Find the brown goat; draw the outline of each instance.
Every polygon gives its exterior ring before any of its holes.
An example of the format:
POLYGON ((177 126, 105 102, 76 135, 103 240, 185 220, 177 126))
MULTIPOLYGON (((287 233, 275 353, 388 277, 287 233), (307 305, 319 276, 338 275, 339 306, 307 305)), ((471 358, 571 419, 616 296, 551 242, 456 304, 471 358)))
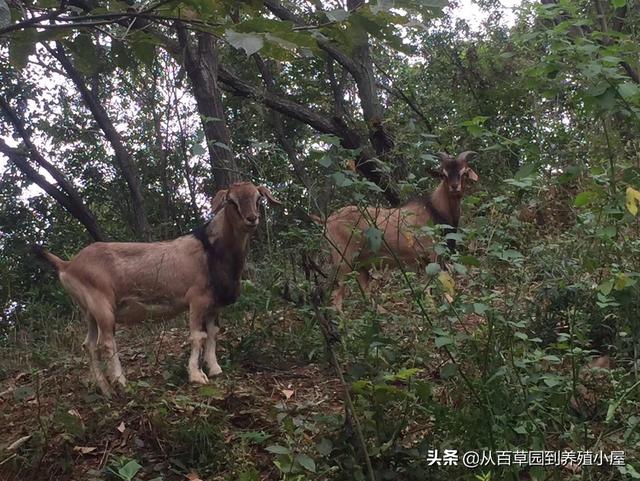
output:
MULTIPOLYGON (((432 175, 442 181, 432 193, 413 199, 401 207, 391 209, 370 207, 363 209, 353 206, 346 206, 334 213, 327 219, 325 236, 331 246, 331 262, 335 270, 335 281, 337 286, 332 294, 332 303, 337 310, 341 311, 346 287, 343 282, 344 276, 353 270, 358 270, 358 282, 363 290, 367 290, 370 278, 368 268, 375 258, 380 265, 398 266, 396 260, 410 266, 426 259, 434 260, 435 256, 432 249, 433 240, 427 235, 416 233, 419 228, 427 225, 430 221, 436 224, 449 225, 455 230, 458 226, 460 215, 460 205, 466 181, 477 181, 478 177, 468 164, 478 153, 467 151, 454 158, 445 153, 439 153, 441 164, 439 169, 430 171, 432 175), (369 248, 362 234, 371 226, 382 231, 383 240, 380 251, 376 253, 369 248)), ((455 248, 455 241, 449 239, 448 244, 450 248, 455 248)), ((311 216, 317 222, 322 223, 321 219, 311 216)))
POLYGON ((244 182, 234 184, 216 194, 211 205, 214 216, 211 221, 189 234, 170 241, 145 243, 98 242, 85 247, 71 261, 65 261, 41 248, 36 248, 37 254, 53 265, 63 286, 75 301, 88 325, 88 332, 83 345, 89 354, 91 370, 100 389, 108 396, 113 392, 109 382, 117 382, 124 386, 126 381, 121 366, 114 337, 116 323, 136 323, 148 317, 159 319, 169 319, 189 309, 191 352, 188 367, 190 381, 204 384, 209 380, 200 367, 199 357, 204 348, 204 362, 208 365, 210 377, 222 373, 216 355, 217 318, 221 308, 235 302, 240 292, 240 277, 244 267, 250 234, 258 227, 260 202, 265 198, 272 204, 279 204, 266 187, 244 182), (98 365, 101 355, 107 363, 107 380, 98 365))

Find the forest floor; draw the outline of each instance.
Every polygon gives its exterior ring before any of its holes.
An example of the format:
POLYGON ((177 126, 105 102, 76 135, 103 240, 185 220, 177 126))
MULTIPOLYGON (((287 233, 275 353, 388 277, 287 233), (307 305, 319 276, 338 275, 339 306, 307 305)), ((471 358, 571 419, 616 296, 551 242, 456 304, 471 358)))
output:
MULTIPOLYGON (((118 327, 116 338, 128 387, 110 400, 99 394, 90 376, 87 358, 81 346, 85 333, 81 321, 50 317, 51 327, 38 332, 15 333, 14 339, 0 345, 0 481, 238 481, 336 479, 361 458, 354 435, 344 418, 343 388, 328 360, 325 343, 312 310, 301 298, 297 304, 281 303, 246 285, 247 296, 224 314, 218 356, 224 373, 201 387, 187 383, 188 333, 185 320, 118 327)), ((349 379, 359 379, 349 386, 369 429, 368 440, 376 450, 377 432, 395 436, 400 455, 415 451, 416 459, 425 460, 426 450, 438 435, 449 436, 449 430, 460 429, 466 436, 470 425, 480 434, 486 425, 469 407, 463 384, 445 374, 449 362, 441 350, 435 347, 433 332, 416 314, 400 285, 385 289, 373 287, 384 312, 380 313, 352 297, 347 303, 346 315, 334 318, 342 338, 344 370, 349 379), (367 400, 376 399, 386 402, 383 424, 367 400), (435 421, 432 411, 457 424, 444 427, 435 421), (364 358, 377 369, 368 372, 364 358)), ((581 375, 576 389, 581 393, 578 406, 572 398, 558 398, 564 409, 588 409, 594 440, 618 450, 625 440, 607 440, 604 419, 612 389, 609 371, 585 378, 581 375)), ((442 326, 462 339, 483 338, 487 321, 472 311, 453 317, 438 316, 436 305, 426 306, 434 316, 437 330, 442 326)), ((595 472, 587 478, 559 466, 549 478, 531 477, 525 468, 507 479, 618 480, 616 471, 595 472)), ((578 446, 557 429, 545 433, 547 444, 557 450, 578 446)), ((547 369, 555 378, 570 371, 570 365, 537 365, 544 376, 547 369)), ((476 364, 461 357, 459 367, 469 375, 479 375, 476 364)), ((425 479, 426 472, 416 470, 415 476, 401 479, 425 479)), ((451 470, 444 469, 435 479, 446 479, 451 470)), ((512 436, 513 427, 506 423, 504 432, 512 436)), ((47 327, 43 318, 33 324, 47 327)))
MULTIPOLYGON (((0 459, 0 481, 37 480, 83 480, 124 479, 123 467, 132 460, 141 466, 137 479, 201 479, 244 479, 278 479, 272 453, 266 450, 283 417, 289 415, 299 424, 318 415, 342 413, 341 388, 328 364, 299 363, 284 356, 278 359, 278 346, 272 345, 271 359, 263 362, 257 357, 244 357, 204 387, 186 383, 187 331, 184 321, 176 321, 168 326, 120 326, 116 337, 124 370, 130 383, 124 392, 109 400, 98 394, 90 378, 87 360, 79 345, 84 335, 78 322, 63 334, 69 351, 46 352, 46 359, 38 358, 43 353, 11 351, 9 359, 3 355, 4 375, 0 382, 0 446, 5 448, 0 459)), ((228 366, 227 340, 231 335, 227 329, 219 344, 219 360, 228 366)), ((303 437, 313 442, 313 435, 307 432, 303 437)))

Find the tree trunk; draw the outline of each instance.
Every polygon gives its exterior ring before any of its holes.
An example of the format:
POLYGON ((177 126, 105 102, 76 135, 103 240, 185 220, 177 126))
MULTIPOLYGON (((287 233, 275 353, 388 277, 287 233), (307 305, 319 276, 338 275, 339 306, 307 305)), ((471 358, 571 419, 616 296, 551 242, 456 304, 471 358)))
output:
POLYGON ((216 190, 224 188, 241 178, 231 151, 231 139, 222 102, 221 92, 218 83, 218 72, 219 68, 218 55, 213 36, 203 32, 195 33, 195 43, 189 38, 189 34, 182 24, 177 22, 178 39, 183 55, 184 65, 192 86, 207 143, 214 180, 216 190))

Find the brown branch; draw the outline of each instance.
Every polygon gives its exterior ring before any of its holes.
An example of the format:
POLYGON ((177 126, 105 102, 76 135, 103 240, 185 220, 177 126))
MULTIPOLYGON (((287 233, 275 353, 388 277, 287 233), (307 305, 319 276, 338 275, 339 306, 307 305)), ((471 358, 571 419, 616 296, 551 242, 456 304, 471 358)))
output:
MULTIPOLYGON (((66 210, 85 227, 92 238, 97 241, 105 241, 106 239, 95 219, 93 215, 82 203, 78 204, 74 200, 50 183, 31 166, 27 160, 28 154, 17 149, 9 147, 1 137, 0 139, 0 152, 6 156, 25 176, 29 180, 37 185, 41 188, 61 205, 66 210)), ((30 154, 33 155, 33 149, 30 154)))
MULTIPOLYGON (((105 237, 102 233, 97 223, 95 216, 84 205, 83 201, 76 189, 66 178, 63 173, 52 164, 44 158, 32 142, 30 135, 23 122, 5 99, 0 97, 0 108, 13 127, 16 132, 22 139, 29 152, 29 156, 41 167, 47 171, 57 183, 59 187, 68 198, 69 203, 74 205, 74 216, 85 225, 94 239, 103 241, 105 237)), ((25 173, 28 176, 33 173, 29 170, 29 174, 25 173)), ((27 163, 27 168, 31 168, 27 163)), ((33 168, 32 171, 38 173, 33 168)), ((30 179, 35 176, 30 175, 30 179)), ((13 152, 12 155, 18 155, 13 152)))
MULTIPOLYGON (((390 94, 404 101, 411 110, 420 118, 427 128, 430 133, 434 133, 434 126, 423 111, 420 108, 415 100, 407 95, 404 91, 394 84, 388 86, 380 82, 378 85, 390 94)), ((375 62, 374 63, 375 67, 391 82, 392 80, 391 76, 375 62)))
POLYGON ((332 120, 326 115, 321 114, 307 107, 289 99, 282 95, 259 88, 242 80, 235 75, 224 66, 220 64, 219 73, 219 78, 229 89, 230 93, 238 96, 256 100, 277 111, 309 125, 320 132, 335 135, 340 137, 342 133, 342 127, 332 120))
POLYGON ((1 29, 0 30, 0 36, 4 35, 11 32, 24 29, 35 25, 41 22, 54 19, 63 13, 63 10, 57 10, 35 17, 30 18, 21 22, 10 25, 1 29))

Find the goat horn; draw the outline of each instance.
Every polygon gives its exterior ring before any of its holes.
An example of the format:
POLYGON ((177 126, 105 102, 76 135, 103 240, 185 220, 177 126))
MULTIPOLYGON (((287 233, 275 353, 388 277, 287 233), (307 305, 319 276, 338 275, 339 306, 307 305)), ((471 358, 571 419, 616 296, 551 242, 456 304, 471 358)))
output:
POLYGON ((441 151, 436 153, 441 162, 445 162, 445 161, 450 159, 451 158, 450 155, 445 152, 444 152, 441 151))
POLYGON ((477 152, 473 151, 465 151, 459 155, 458 160, 468 162, 466 163, 470 162, 480 155, 477 152))

